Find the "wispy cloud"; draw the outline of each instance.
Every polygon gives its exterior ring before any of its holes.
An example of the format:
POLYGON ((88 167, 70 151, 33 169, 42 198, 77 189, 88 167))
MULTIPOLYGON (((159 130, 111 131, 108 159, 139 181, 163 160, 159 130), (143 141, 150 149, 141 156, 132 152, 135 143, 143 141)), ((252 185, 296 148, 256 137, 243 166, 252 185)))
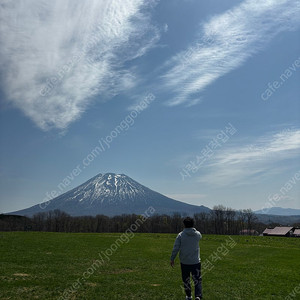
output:
POLYGON ((207 184, 220 185, 226 185, 230 184, 235 185, 253 183, 276 174, 282 170, 282 162, 285 160, 297 157, 299 155, 300 143, 300 129, 293 129, 260 137, 255 143, 222 150, 212 158, 211 163, 203 167, 203 175, 197 179, 199 181, 207 184))
POLYGON ((268 0, 264 1, 256 0, 248 0, 230 10, 220 15, 215 16, 201 26, 200 35, 199 40, 183 51, 171 58, 166 65, 167 70, 163 76, 166 89, 174 92, 173 98, 168 104, 175 105, 185 102, 194 104, 200 101, 199 93, 215 81, 222 76, 244 64, 249 57, 265 47, 268 42, 279 33, 286 30, 291 30, 300 24, 299 14, 300 12, 300 0, 268 0))
POLYGON ((135 84, 134 74, 124 68, 124 63, 143 55, 156 43, 159 38, 160 34, 156 27, 150 24, 150 18, 145 12, 145 8, 152 1, 134 0, 94 0, 86 1, 74 0, 54 1, 31 0, 25 1, 14 0, 1 2, 1 24, 0 28, 1 44, 0 51, 1 85, 8 101, 21 110, 41 128, 45 130, 52 128, 65 129, 70 123, 79 118, 97 94, 102 101, 114 95, 125 89, 131 89, 135 84))

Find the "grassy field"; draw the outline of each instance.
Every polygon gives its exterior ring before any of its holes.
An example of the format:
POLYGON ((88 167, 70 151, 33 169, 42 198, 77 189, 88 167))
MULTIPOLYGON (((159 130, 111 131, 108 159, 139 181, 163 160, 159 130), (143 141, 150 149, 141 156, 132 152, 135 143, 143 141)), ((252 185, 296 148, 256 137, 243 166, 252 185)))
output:
MULTIPOLYGON (((137 234, 133 235, 109 234, 90 234, 86 233, 78 234, 56 233, 26 232, 0 232, 0 299, 97 299, 185 299, 181 286, 180 269, 178 259, 173 270, 169 265, 169 258, 176 234, 137 234)), ((211 255, 220 251, 219 247, 229 241, 229 236, 205 235, 201 243, 201 256, 202 262, 205 266, 203 277, 203 299, 285 299, 300 283, 300 239, 292 238, 259 237, 231 236, 236 244, 227 247, 229 251, 220 253, 220 259, 216 261, 211 255)), ((300 299, 300 294, 297 294, 290 299, 300 299)))

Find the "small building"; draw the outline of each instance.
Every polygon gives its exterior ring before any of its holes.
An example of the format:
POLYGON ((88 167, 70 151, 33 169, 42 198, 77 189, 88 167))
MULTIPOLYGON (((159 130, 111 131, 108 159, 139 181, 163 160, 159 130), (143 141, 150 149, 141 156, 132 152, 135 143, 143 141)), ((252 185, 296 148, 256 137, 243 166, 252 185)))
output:
POLYGON ((300 237, 300 229, 295 229, 293 235, 295 237, 300 237))
POLYGON ((270 228, 266 228, 263 232, 262 235, 265 236, 266 236, 270 233, 272 232, 270 231, 274 230, 270 228))
POLYGON ((264 230, 263 235, 266 236, 277 236, 288 237, 293 236, 294 232, 294 227, 287 227, 281 226, 283 227, 276 227, 273 229, 268 228, 264 230))

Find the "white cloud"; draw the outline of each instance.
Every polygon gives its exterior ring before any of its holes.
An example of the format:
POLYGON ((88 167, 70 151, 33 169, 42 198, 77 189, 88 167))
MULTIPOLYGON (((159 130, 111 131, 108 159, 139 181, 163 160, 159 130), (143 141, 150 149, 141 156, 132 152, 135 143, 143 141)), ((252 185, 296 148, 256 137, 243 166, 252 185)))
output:
POLYGON ((168 24, 165 24, 163 28, 163 30, 165 33, 168 32, 168 24))
POLYGON ((247 0, 230 10, 220 15, 214 16, 207 22, 202 25, 200 39, 183 52, 181 52, 170 59, 166 65, 167 70, 163 76, 165 83, 165 88, 169 91, 174 91, 174 98, 168 103, 171 105, 177 105, 187 101, 191 102, 199 98, 199 93, 215 81, 222 76, 244 64, 249 57, 260 50, 275 36, 279 33, 286 30, 291 30, 299 25, 300 0, 268 0, 264 1, 256 0, 247 0))
POLYGON ((203 183, 223 186, 228 185, 252 184, 266 178, 279 173, 282 169, 282 163, 284 160, 294 158, 298 156, 300 147, 300 130, 292 129, 259 138, 254 144, 243 146, 239 146, 222 150, 211 157, 210 162, 203 166, 202 168, 203 175, 197 179, 198 181, 203 183))
POLYGON ((43 130, 54 128, 64 129, 72 122, 80 117, 92 100, 93 96, 99 95, 102 100, 115 95, 124 89, 130 89, 135 85, 134 74, 121 68, 125 62, 145 54, 159 40, 159 32, 150 22, 149 17, 141 12, 148 3, 142 0, 92 0, 88 1, 72 0, 56 0, 51 1, 33 0, 22 1, 18 0, 0 2, 1 16, 0 34, 1 38, 0 57, 0 65, 2 72, 2 80, 1 85, 9 102, 21 110, 37 124, 43 130))

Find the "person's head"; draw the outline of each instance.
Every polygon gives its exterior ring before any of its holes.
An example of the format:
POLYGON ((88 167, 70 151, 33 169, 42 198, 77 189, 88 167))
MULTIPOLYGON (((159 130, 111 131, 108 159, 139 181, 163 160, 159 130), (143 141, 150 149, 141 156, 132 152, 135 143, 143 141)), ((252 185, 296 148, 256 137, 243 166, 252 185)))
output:
POLYGON ((188 217, 186 217, 183 221, 183 223, 185 227, 186 228, 190 228, 194 227, 194 220, 192 218, 188 217))

